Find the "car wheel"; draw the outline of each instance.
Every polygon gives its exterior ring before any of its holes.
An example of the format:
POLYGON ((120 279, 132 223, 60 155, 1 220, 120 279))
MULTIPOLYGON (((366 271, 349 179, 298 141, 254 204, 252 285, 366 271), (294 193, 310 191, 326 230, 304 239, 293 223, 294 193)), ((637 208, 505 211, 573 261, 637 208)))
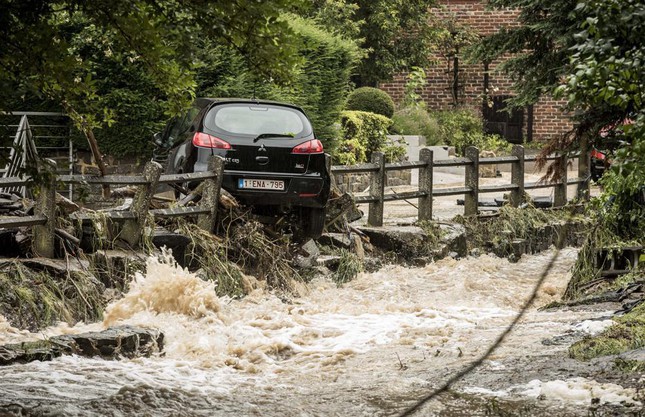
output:
POLYGON ((298 229, 294 234, 297 240, 304 240, 308 238, 312 238, 315 239, 321 236, 323 232, 325 224, 325 208, 314 208, 304 207, 299 210, 299 225, 298 229))

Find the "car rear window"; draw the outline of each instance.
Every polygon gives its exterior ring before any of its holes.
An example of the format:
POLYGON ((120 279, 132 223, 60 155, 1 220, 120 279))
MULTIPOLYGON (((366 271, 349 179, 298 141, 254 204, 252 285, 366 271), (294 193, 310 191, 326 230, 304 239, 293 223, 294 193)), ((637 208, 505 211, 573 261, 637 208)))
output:
POLYGON ((311 125, 304 114, 296 109, 280 106, 260 104, 244 104, 232 104, 214 107, 206 116, 204 124, 207 129, 237 135, 247 135, 255 137, 261 134, 278 134, 291 135, 298 139, 312 133, 311 125))

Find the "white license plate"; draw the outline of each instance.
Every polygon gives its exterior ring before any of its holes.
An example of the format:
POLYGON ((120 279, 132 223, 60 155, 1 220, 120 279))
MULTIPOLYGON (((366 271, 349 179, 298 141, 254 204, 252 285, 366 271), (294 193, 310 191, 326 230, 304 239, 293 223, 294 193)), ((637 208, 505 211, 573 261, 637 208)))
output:
POLYGON ((250 189, 273 190, 284 190, 285 186, 284 181, 280 180, 256 179, 238 179, 238 189, 250 189))

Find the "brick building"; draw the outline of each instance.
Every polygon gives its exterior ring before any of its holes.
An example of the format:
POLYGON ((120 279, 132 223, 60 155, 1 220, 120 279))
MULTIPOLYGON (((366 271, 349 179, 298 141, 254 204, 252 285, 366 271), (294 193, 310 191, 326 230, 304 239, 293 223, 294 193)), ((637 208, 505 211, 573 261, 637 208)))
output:
MULTIPOLYGON (((533 106, 514 112, 510 115, 504 111, 504 100, 513 95, 511 81, 504 75, 495 71, 496 63, 468 65, 459 57, 446 52, 443 56, 436 56, 437 65, 425 69, 427 76, 427 84, 421 93, 430 110, 446 110, 455 105, 468 106, 480 112, 484 118, 487 131, 503 135, 511 142, 517 143, 534 140, 543 141, 555 135, 563 133, 571 127, 571 123, 561 109, 564 103, 545 96, 533 106)), ((517 25, 518 10, 486 10, 486 0, 439 0, 441 7, 433 10, 438 19, 456 22, 456 27, 466 27, 483 36, 494 33, 502 27, 511 27, 517 25)), ((407 74, 397 74, 391 82, 382 83, 379 87, 390 94, 396 102, 400 102, 403 97, 407 74)))

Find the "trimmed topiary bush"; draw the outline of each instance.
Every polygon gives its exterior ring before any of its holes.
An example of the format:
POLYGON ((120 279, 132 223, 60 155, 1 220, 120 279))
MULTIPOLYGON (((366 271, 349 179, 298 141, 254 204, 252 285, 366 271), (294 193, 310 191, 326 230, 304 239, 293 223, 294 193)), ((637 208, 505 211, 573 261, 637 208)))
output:
POLYGON ((385 92, 377 88, 371 87, 361 87, 350 93, 345 106, 346 110, 361 111, 375 113, 390 118, 394 115, 394 103, 391 97, 385 92))

